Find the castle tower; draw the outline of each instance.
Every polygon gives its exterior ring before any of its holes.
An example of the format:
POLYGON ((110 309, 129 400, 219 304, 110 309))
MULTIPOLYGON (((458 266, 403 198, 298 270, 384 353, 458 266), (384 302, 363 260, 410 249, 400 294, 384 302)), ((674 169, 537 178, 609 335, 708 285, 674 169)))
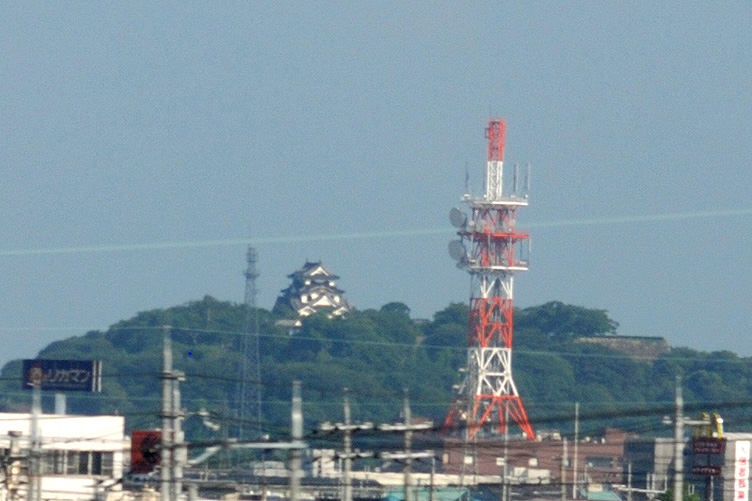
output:
POLYGON ((321 261, 315 262, 307 261, 301 269, 287 276, 291 281, 290 286, 282 290, 275 303, 275 309, 288 309, 293 311, 299 318, 306 317, 315 313, 324 312, 331 317, 342 317, 351 311, 352 307, 344 297, 344 292, 336 286, 336 281, 340 278, 324 267, 321 261))
POLYGON ((456 228, 459 239, 449 244, 450 255, 458 262, 458 267, 468 272, 471 278, 471 289, 469 323, 467 333, 467 359, 466 376, 445 423, 447 428, 466 425, 468 438, 473 438, 482 430, 489 433, 496 429, 500 434, 506 432, 509 418, 513 419, 531 441, 535 436, 512 377, 513 309, 513 279, 516 272, 528 270, 528 234, 516 232, 516 210, 527 205, 527 175, 522 194, 518 194, 518 171, 516 167, 512 173, 512 187, 505 190, 504 181, 503 156, 505 125, 502 120, 490 120, 485 136, 489 139, 485 183, 485 194, 480 198, 473 198, 467 193, 462 199, 469 206, 470 216, 457 207, 450 211, 450 220, 456 228))

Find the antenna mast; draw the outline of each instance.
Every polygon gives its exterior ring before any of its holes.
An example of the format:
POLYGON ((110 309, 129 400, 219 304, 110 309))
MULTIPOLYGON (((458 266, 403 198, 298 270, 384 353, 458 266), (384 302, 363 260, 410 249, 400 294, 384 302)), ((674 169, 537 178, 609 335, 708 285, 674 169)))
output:
POLYGON ((513 277, 516 272, 528 270, 527 256, 522 253, 529 250, 527 233, 516 233, 516 208, 527 206, 527 194, 518 197, 516 185, 505 197, 503 182, 503 157, 505 126, 502 120, 490 120, 486 132, 489 141, 484 197, 475 199, 464 197, 471 213, 469 218, 457 207, 450 212, 450 220, 458 229, 460 240, 450 243, 450 254, 458 263, 458 267, 468 272, 471 278, 471 290, 469 320, 467 335, 467 374, 445 423, 445 428, 457 427, 463 420, 467 426, 467 438, 473 439, 486 423, 498 423, 497 432, 506 433, 509 415, 532 441, 535 437, 512 377, 513 305, 513 277))
POLYGON ((260 343, 259 330, 259 316, 256 300, 258 292, 256 282, 259 275, 256 268, 258 256, 254 247, 248 246, 246 257, 247 261, 247 268, 245 272, 246 282, 244 302, 245 308, 245 317, 241 351, 242 356, 241 367, 241 378, 238 384, 238 413, 237 439, 248 438, 253 435, 260 436, 261 432, 261 378, 259 348, 260 343))

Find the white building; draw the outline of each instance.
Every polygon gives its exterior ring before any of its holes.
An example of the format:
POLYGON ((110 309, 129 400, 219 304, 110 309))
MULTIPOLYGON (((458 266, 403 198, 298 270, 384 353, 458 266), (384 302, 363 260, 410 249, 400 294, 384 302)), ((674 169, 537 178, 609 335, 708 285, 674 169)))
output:
MULTIPOLYGON (((42 450, 42 467, 41 496, 43 500, 89 500, 97 498, 104 499, 108 491, 120 489, 119 481, 122 477, 125 421, 123 416, 84 416, 41 414, 39 421, 42 450)), ((28 455, 30 443, 31 415, 23 413, 0 413, 0 447, 7 457, 11 443, 12 435, 21 435, 16 438, 23 457, 28 455)), ((16 498, 23 499, 27 498, 28 480, 25 473, 21 475, 22 480, 16 498)), ((0 484, 0 501, 11 500, 6 481, 0 484)))

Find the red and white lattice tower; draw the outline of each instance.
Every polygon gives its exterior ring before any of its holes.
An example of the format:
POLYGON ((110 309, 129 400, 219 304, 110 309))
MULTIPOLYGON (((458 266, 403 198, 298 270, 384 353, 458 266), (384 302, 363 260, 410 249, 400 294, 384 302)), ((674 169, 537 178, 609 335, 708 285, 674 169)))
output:
POLYGON ((449 250, 459 267, 470 274, 472 283, 467 334, 467 363, 465 380, 459 389, 457 398, 445 422, 447 429, 466 425, 468 438, 473 438, 480 431, 505 433, 509 418, 513 419, 531 441, 535 436, 512 377, 513 311, 513 279, 516 272, 527 270, 528 234, 516 232, 516 209, 528 205, 526 186, 522 196, 517 193, 517 167, 513 171, 511 188, 505 189, 503 182, 504 175, 503 160, 505 125, 502 120, 490 120, 487 128, 488 150, 484 196, 480 198, 463 197, 471 212, 470 217, 456 207, 450 213, 450 220, 458 229, 459 240, 450 243, 449 250))

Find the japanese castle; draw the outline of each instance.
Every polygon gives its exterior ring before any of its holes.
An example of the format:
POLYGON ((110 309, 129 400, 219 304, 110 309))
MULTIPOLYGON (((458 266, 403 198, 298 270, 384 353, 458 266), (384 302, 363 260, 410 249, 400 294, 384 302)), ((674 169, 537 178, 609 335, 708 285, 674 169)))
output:
POLYGON ((344 292, 336 287, 336 281, 340 278, 329 271, 319 262, 306 262, 303 268, 287 276, 293 281, 290 286, 282 290, 275 304, 275 308, 289 308, 296 312, 298 317, 306 317, 318 312, 324 312, 331 317, 340 317, 350 312, 352 308, 343 296, 344 292))

